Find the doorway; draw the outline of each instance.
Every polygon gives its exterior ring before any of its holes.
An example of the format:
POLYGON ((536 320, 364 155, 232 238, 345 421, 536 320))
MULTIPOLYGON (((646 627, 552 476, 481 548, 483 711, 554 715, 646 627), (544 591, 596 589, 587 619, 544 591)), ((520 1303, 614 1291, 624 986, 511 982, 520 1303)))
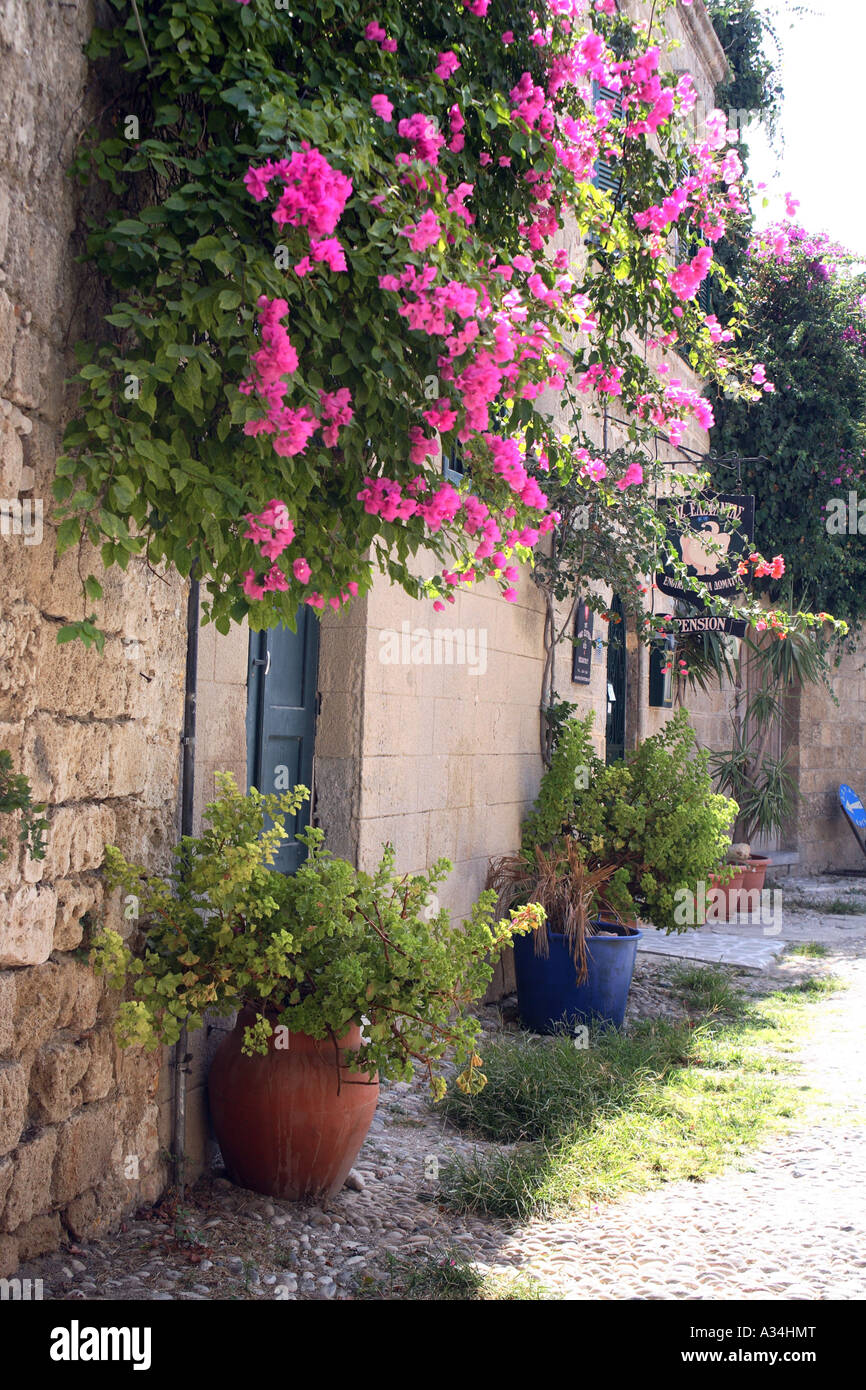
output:
POLYGON ((626 625, 622 602, 618 594, 614 594, 609 609, 606 681, 607 714, 605 737, 605 763, 610 764, 624 757, 626 737, 626 702, 627 688, 626 625))
MULTIPOLYGON (((317 707, 319 623, 311 608, 305 604, 298 610, 296 633, 282 626, 250 634, 247 712, 248 785, 266 793, 288 790, 301 783, 313 792, 313 762, 317 707)), ((283 841, 273 867, 284 873, 294 873, 306 857, 306 848, 296 837, 309 824, 311 807, 307 800, 296 817, 286 821, 287 839, 283 841)))

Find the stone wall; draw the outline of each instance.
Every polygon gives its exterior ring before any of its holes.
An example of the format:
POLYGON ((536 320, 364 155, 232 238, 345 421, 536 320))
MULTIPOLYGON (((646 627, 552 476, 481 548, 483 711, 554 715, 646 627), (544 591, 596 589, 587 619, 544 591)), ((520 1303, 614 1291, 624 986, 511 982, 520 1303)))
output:
MULTIPOLYGON (((0 535, 0 740, 48 810, 48 851, 43 862, 21 856, 13 818, 3 818, 12 851, 0 868, 0 1276, 21 1260, 57 1244, 64 1230, 81 1239, 162 1188, 156 1101, 158 1058, 116 1049, 110 1027, 116 1004, 78 954, 88 916, 129 930, 116 901, 104 905, 97 872, 106 840, 155 867, 164 862, 176 832, 185 640, 185 587, 175 575, 162 579, 138 563, 110 575, 96 618, 107 634, 104 654, 55 643, 61 623, 84 615, 76 553, 56 559, 49 498, 58 440, 70 405, 63 382, 71 370, 70 345, 96 326, 101 294, 74 259, 80 247, 80 210, 65 172, 75 139, 100 108, 81 49, 94 18, 92 5, 5 0, 0 15, 0 500, 43 506, 42 524, 0 535)), ((81 570, 93 568, 93 557, 83 556, 81 570)))
POLYGON ((802 689, 789 702, 792 735, 789 746, 791 772, 801 791, 793 831, 800 857, 798 871, 809 873, 843 870, 866 871, 866 859, 859 848, 841 810, 838 797, 839 783, 848 783, 866 804, 866 643, 861 642, 855 651, 845 656, 830 678, 834 698, 819 684, 802 689))

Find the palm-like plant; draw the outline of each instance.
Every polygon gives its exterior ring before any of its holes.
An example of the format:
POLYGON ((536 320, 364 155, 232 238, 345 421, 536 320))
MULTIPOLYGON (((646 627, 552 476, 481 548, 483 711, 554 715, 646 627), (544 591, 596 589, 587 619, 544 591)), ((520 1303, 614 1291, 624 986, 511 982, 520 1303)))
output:
POLYGON ((732 837, 737 841, 749 841, 757 834, 766 834, 783 829, 796 804, 797 789, 788 771, 787 753, 777 757, 770 753, 770 741, 776 728, 785 719, 785 693, 798 686, 823 680, 828 665, 818 645, 806 634, 792 628, 785 640, 744 638, 734 665, 735 703, 731 717, 732 738, 730 747, 712 753, 709 766, 720 791, 731 796, 740 806, 732 837), (747 654, 759 679, 758 688, 749 694, 743 687, 743 654, 747 654))

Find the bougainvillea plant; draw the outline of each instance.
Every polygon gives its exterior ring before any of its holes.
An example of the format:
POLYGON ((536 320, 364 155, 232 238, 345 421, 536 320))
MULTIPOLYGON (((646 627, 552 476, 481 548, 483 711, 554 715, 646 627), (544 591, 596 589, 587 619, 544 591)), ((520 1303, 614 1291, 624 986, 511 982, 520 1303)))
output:
POLYGON ((777 388, 758 411, 723 397, 716 403, 719 447, 764 460, 744 464, 744 482, 756 495, 756 527, 766 547, 783 551, 788 566, 783 574, 765 574, 763 586, 775 604, 806 604, 827 608, 856 628, 866 614, 866 379, 866 277, 862 272, 862 260, 822 234, 810 234, 789 216, 754 237, 747 286, 751 307, 748 344, 763 361, 777 388))
MULTIPOLYGON (((712 409, 688 381, 644 347, 687 342, 692 365, 733 394, 756 400, 762 391, 737 356, 732 329, 702 314, 695 298, 726 228, 744 214, 740 162, 718 111, 695 133, 692 79, 665 69, 664 3, 654 6, 654 28, 628 19, 611 0, 539 0, 533 7, 496 0, 445 0, 441 3, 341 0, 284 5, 268 0, 112 0, 119 22, 92 37, 89 54, 121 86, 111 107, 116 126, 84 143, 76 168, 83 180, 103 179, 112 203, 88 235, 87 254, 119 296, 107 320, 113 340, 81 347, 81 401, 58 468, 61 549, 88 539, 108 566, 140 553, 202 578, 205 610, 221 630, 247 617, 252 627, 293 622, 298 603, 338 607, 368 587, 377 567, 412 594, 446 602, 458 587, 492 575, 512 600, 519 566, 558 522, 547 484, 576 486, 613 502, 649 481, 641 456, 602 458, 584 426, 602 403, 628 419, 631 442, 650 432, 678 444, 691 418, 710 426, 712 409), (442 452, 460 451, 462 482, 443 477, 442 452)), ((99 579, 88 577, 85 600, 100 598, 99 579)))

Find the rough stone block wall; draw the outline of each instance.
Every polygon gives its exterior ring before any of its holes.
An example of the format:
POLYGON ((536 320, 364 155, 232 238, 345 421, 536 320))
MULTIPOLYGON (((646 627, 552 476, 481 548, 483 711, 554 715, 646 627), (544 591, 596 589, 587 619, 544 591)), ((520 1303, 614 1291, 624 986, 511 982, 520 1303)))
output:
POLYGON ((856 650, 846 656, 832 673, 831 684, 836 704, 823 686, 815 685, 803 689, 791 703, 797 734, 791 750, 791 771, 800 788, 795 831, 800 858, 799 871, 808 873, 835 870, 866 871, 866 858, 859 848, 841 810, 838 797, 839 783, 849 783, 866 805, 866 645, 862 641, 856 650))
MULTIPOLYGON (((82 244, 75 189, 65 173, 75 140, 101 106, 81 50, 94 19, 93 5, 6 0, 0 15, 0 501, 43 506, 42 531, 0 533, 0 740, 48 810, 47 856, 38 862, 21 855, 14 818, 3 817, 11 852, 0 868, 0 1276, 69 1235, 83 1239, 141 1200, 156 1197, 164 1180, 157 1135, 157 1057, 117 1050, 110 1027, 117 1004, 80 956, 87 917, 130 929, 117 900, 104 904, 98 871, 106 841, 155 867, 164 861, 176 833, 185 641, 185 589, 179 578, 155 576, 141 563, 111 574, 96 618, 107 634, 104 654, 55 643, 62 622, 83 616, 77 554, 56 558, 50 502, 53 469, 63 424, 71 406, 65 383, 72 366, 70 346, 99 324, 100 289, 74 259, 82 244)), ((85 575, 95 564, 86 554, 80 564, 85 575)))

